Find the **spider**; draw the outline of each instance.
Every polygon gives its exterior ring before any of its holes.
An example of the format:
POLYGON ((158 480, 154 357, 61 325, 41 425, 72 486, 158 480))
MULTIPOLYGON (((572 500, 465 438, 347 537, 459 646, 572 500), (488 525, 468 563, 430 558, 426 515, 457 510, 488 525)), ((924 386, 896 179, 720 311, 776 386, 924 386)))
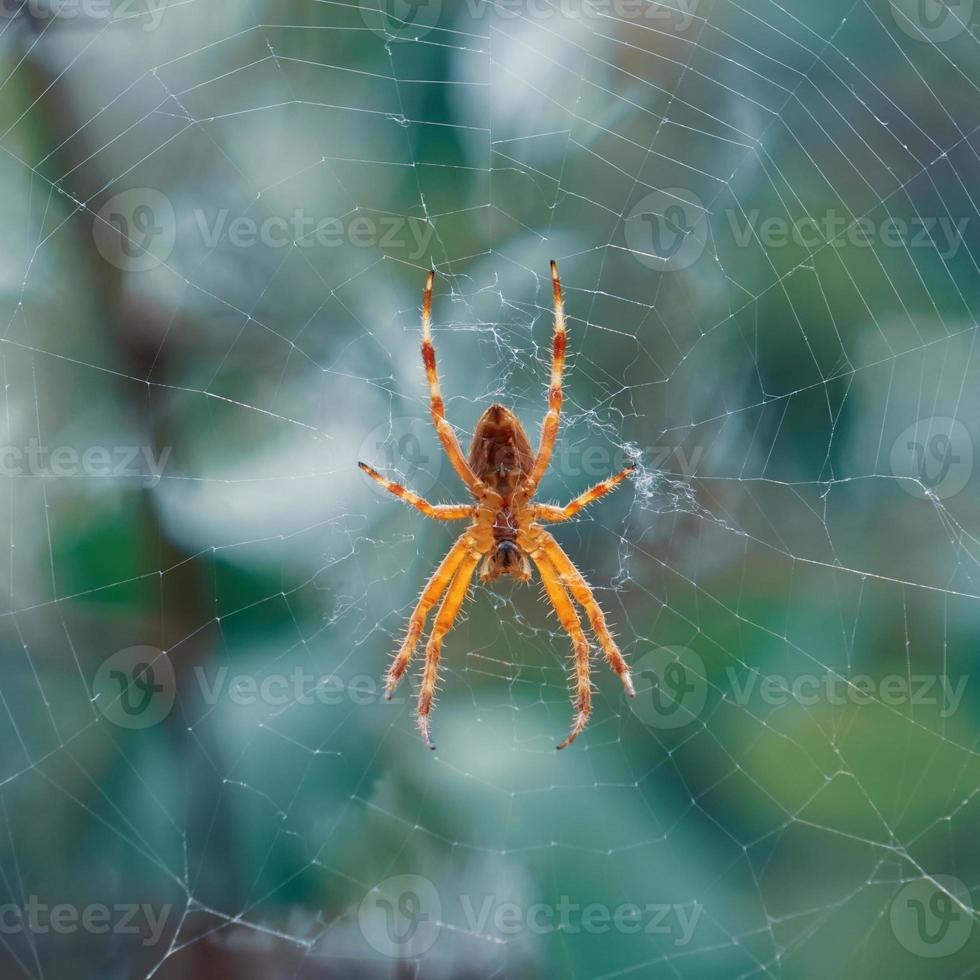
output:
POLYGON ((417 707, 417 723, 425 744, 432 749, 430 718, 443 640, 459 612, 478 566, 480 579, 486 583, 506 574, 528 583, 536 565, 547 596, 571 641, 575 660, 574 717, 570 732, 557 749, 569 746, 585 728, 591 712, 589 649, 573 599, 583 608, 611 669, 619 676, 629 697, 636 697, 630 671, 607 626, 604 615, 584 577, 542 523, 568 521, 590 503, 610 492, 636 469, 633 465, 597 484, 562 507, 534 502, 536 491, 550 461, 559 426, 566 341, 564 302, 556 262, 550 261, 554 300, 551 380, 539 447, 535 455, 523 426, 514 413, 499 403, 490 405, 478 421, 468 456, 464 457, 455 432, 445 416, 431 332, 431 305, 434 271, 428 273, 422 309, 422 357, 429 387, 431 415, 442 447, 474 500, 473 504, 432 504, 403 486, 389 480, 362 461, 359 468, 393 494, 434 520, 470 520, 425 586, 409 620, 407 632, 387 672, 385 694, 389 700, 407 668, 423 632, 428 613, 444 593, 426 647, 424 669, 417 707))

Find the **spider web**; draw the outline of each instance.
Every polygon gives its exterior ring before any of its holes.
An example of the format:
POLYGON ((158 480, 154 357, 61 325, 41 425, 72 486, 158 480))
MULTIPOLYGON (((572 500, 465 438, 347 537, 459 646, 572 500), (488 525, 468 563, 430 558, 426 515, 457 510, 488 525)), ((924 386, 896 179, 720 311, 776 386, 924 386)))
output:
POLYGON ((976 971, 978 712, 972 680, 980 595, 973 441, 977 416, 979 58, 973 3, 729 0, 448 3, 94 3, 9 5, 3 24, 3 470, 2 834, 0 941, 6 976, 75 977, 80 954, 96 976, 577 976, 968 976, 976 971), (597 653, 593 720, 568 752, 570 646, 537 587, 478 586, 445 643, 431 754, 415 733, 411 681, 385 704, 378 684, 417 596, 459 526, 435 524, 369 485, 354 465, 362 457, 436 502, 466 499, 431 431, 417 337, 424 270, 438 269, 433 323, 448 416, 466 442, 487 403, 503 401, 536 433, 544 410, 551 325, 549 258, 560 265, 570 324, 562 433, 539 497, 563 502, 633 460, 636 478, 554 533, 591 583, 635 672, 640 697, 629 703, 597 653))

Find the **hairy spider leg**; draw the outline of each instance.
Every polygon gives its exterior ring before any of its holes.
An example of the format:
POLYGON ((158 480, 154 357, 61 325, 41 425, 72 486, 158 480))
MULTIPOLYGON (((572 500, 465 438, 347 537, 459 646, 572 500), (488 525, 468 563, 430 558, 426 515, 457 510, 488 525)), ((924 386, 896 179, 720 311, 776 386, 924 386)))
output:
POLYGON ((450 629, 458 614, 468 591, 474 571, 482 555, 475 551, 470 551, 462 561, 437 613, 426 647, 426 660, 418 703, 417 720, 419 729, 425 743, 431 749, 435 748, 430 738, 429 719, 438 676, 438 668, 443 638, 450 629))
POLYGON ((407 632, 395 657, 389 668, 386 681, 385 694, 386 699, 390 699, 396 686, 405 672, 420 638, 429 611, 448 587, 461 563, 472 547, 469 531, 464 531, 457 540, 430 578, 423 590, 409 620, 407 632))
POLYGON ((563 583, 575 599, 584 609, 597 639, 602 647, 610 667, 620 679, 628 695, 635 698, 635 690, 628 667, 608 628, 604 615, 591 589, 580 572, 552 535, 539 526, 532 525, 523 535, 527 551, 533 556, 542 551, 554 565, 563 583))
POLYGON ((542 424, 542 432, 538 450, 529 475, 520 494, 524 501, 531 500, 549 464, 558 431, 563 396, 562 384, 567 338, 562 289, 555 260, 550 262, 553 287, 554 307, 554 322, 552 346, 552 361, 550 383, 548 394, 548 408, 542 424))
POLYGON ((575 676, 575 690, 572 700, 576 712, 569 733, 563 742, 556 747, 561 751, 574 741, 585 727, 591 714, 591 696, 589 646, 581 626, 579 617, 555 566, 543 552, 534 554, 533 559, 538 569, 547 595, 563 627, 571 638, 574 656, 575 676))
POLYGON ((362 471, 395 496, 414 507, 430 518, 444 521, 471 518, 475 516, 477 511, 475 507, 471 505, 444 504, 434 505, 397 482, 388 480, 372 467, 364 462, 359 462, 358 465, 362 471))
POLYGON ((446 418, 444 401, 441 393, 436 364, 436 356, 431 333, 431 306, 434 271, 430 271, 427 277, 422 310, 422 339, 421 350, 430 396, 430 410, 438 437, 452 465, 472 494, 479 499, 485 496, 487 489, 480 479, 474 474, 461 449, 455 431, 446 418))
POLYGON ((552 522, 559 522, 567 520, 574 516, 587 506, 615 489, 620 483, 634 472, 636 467, 631 465, 619 473, 607 479, 596 484, 562 507, 548 504, 532 504, 531 508, 532 518, 552 522))

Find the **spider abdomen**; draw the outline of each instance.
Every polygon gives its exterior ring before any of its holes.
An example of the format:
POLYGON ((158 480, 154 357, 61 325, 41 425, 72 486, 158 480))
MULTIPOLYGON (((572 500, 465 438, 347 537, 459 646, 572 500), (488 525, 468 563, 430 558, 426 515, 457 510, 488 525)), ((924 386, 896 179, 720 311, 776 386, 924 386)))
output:
POLYGON ((475 475, 484 483, 505 498, 509 498, 525 475, 531 472, 533 464, 533 454, 528 437, 519 419, 507 408, 499 404, 492 404, 483 414, 477 424, 469 453, 469 464, 475 475))

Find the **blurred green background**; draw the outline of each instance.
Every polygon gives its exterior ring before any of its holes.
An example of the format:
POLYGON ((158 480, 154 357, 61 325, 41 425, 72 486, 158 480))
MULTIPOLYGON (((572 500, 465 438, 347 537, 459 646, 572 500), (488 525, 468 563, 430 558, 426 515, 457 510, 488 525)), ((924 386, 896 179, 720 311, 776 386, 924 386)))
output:
POLYGON ((974 3, 727 0, 508 2, 6 2, 0 21, 2 272, 0 515, 0 957, 5 977, 183 978, 466 977, 967 977, 980 963, 978 690, 972 676, 980 611, 977 481, 980 273, 980 49, 974 3), (544 410, 551 325, 549 258, 560 261, 571 330, 563 430, 541 497, 565 501, 633 458, 637 478, 555 533, 593 585, 638 679, 632 704, 597 654, 593 722, 567 752, 569 644, 535 585, 477 587, 446 643, 431 754, 414 730, 413 681, 385 704, 378 685, 420 589, 455 534, 380 492, 355 467, 362 457, 437 502, 465 498, 431 431, 417 339, 424 271, 436 267, 435 332, 449 417, 465 442, 485 405, 502 400, 536 433, 544 410))

